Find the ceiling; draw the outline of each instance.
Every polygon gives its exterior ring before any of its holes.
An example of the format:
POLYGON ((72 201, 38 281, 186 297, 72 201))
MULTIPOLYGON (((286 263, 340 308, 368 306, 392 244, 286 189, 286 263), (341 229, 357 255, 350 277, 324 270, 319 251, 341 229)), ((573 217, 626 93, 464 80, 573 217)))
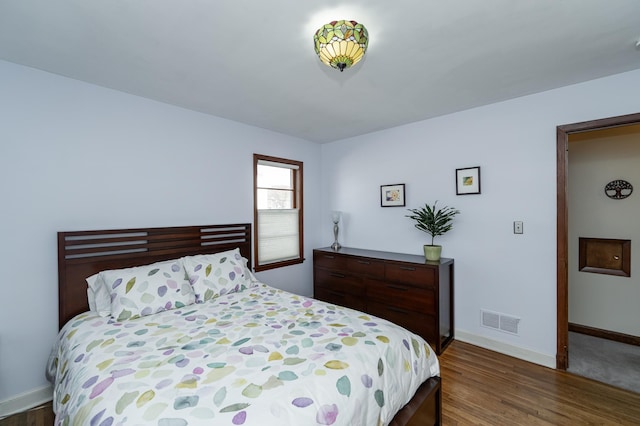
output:
POLYGON ((320 143, 334 141, 542 91, 640 68, 640 50, 635 46, 640 37, 640 0, 545 0, 525 1, 503 0, 370 0, 316 3, 297 0, 100 0, 1 0, 0 5, 0 58, 60 75, 320 143), (353 19, 367 26, 370 39, 368 52, 360 63, 342 73, 322 64, 313 50, 313 34, 322 24, 339 19, 353 19))

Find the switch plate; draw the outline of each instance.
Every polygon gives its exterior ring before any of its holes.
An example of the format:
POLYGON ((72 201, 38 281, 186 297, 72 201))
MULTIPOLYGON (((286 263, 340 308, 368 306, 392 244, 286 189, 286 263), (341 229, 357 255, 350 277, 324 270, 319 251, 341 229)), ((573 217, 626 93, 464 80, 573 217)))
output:
POLYGON ((514 234, 523 234, 523 222, 521 221, 514 221, 514 234))

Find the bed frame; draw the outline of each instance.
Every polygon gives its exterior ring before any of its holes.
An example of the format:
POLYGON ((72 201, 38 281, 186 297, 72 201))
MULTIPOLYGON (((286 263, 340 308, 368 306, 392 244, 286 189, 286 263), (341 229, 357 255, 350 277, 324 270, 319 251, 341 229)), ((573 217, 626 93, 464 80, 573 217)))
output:
MULTIPOLYGON (((197 254, 215 253, 238 248, 250 266, 252 257, 251 224, 230 224, 224 225, 189 226, 65 232, 58 232, 59 316, 59 328, 77 314, 88 311, 87 290, 86 278, 103 270, 131 267, 197 254)), ((413 425, 441 425, 441 380, 438 376, 429 379, 420 386, 409 403, 397 413, 390 425, 394 426, 413 425)))

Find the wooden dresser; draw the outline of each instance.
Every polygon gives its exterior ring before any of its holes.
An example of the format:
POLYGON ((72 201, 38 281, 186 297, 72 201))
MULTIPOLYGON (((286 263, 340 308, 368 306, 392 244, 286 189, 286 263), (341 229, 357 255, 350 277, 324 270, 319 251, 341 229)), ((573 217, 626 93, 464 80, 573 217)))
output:
POLYGON ((421 256, 343 247, 337 251, 327 248, 314 249, 314 297, 321 300, 362 311, 394 322, 422 336, 432 345, 438 355, 450 344, 454 337, 453 298, 454 276, 454 259, 443 258, 438 262, 428 262, 421 256))

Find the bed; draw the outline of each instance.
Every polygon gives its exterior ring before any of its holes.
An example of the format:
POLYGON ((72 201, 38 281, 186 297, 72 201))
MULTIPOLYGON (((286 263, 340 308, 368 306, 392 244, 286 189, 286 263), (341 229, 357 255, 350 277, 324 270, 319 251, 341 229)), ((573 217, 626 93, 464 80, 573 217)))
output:
POLYGON ((425 340, 387 321, 357 311, 279 290, 258 280, 251 272, 251 224, 223 225, 58 232, 59 286, 59 337, 51 353, 46 373, 54 385, 54 409, 57 424, 123 425, 152 424, 163 426, 206 425, 418 425, 441 424, 441 388, 438 360, 425 340), (87 277, 91 283, 89 289, 110 289, 107 296, 88 290, 87 277))

